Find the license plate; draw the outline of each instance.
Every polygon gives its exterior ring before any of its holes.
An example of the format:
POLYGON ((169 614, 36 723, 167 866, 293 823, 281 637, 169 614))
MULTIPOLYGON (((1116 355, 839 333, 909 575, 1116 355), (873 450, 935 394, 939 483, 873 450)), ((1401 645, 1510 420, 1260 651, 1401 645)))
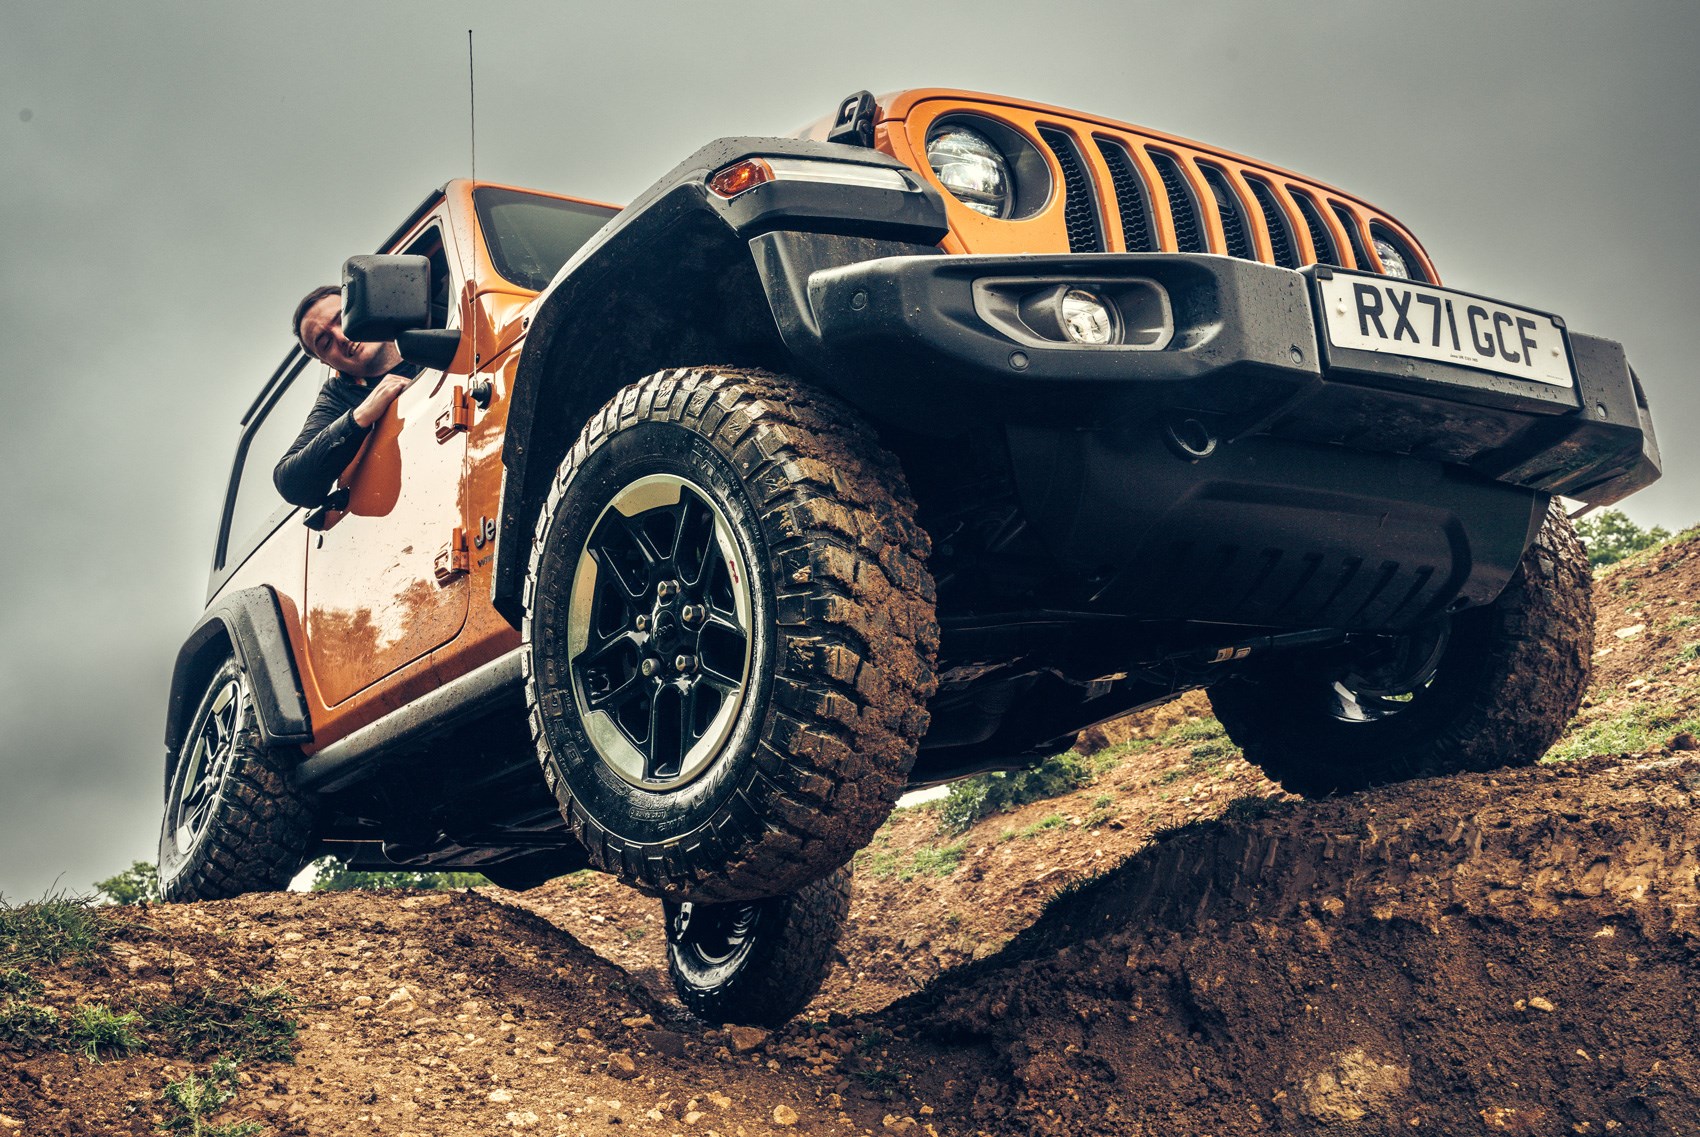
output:
POLYGON ((1573 386, 1571 366, 1562 327, 1554 317, 1471 296, 1400 280, 1336 272, 1319 282, 1329 342, 1336 347, 1462 365, 1502 375, 1568 388, 1573 386))

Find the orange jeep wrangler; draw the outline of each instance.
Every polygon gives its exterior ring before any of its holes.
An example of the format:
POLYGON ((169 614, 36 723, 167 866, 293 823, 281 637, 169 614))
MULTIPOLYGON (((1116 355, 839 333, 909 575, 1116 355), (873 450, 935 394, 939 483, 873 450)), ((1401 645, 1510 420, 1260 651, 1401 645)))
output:
POLYGON ((333 852, 357 868, 471 869, 516 889, 588 864, 663 898, 674 977, 688 1005, 712 1021, 781 1021, 813 994, 848 906, 848 864, 906 790, 1033 764, 1067 747, 1081 728, 1201 687, 1245 755, 1295 792, 1326 795, 1401 779, 1535 761, 1557 736, 1582 696, 1593 643, 1588 567, 1557 497, 1614 503, 1660 474, 1646 400, 1621 348, 1541 311, 1445 288, 1417 239, 1390 215, 1341 190, 1213 148, 1079 112, 963 92, 921 89, 878 99, 861 92, 797 138, 726 138, 700 149, 625 209, 499 185, 450 181, 344 272, 344 332, 355 341, 388 341, 422 369, 319 509, 281 502, 270 476, 326 375, 292 349, 243 418, 203 616, 180 649, 170 691, 160 876, 168 898, 214 898, 281 886, 314 855, 333 852))

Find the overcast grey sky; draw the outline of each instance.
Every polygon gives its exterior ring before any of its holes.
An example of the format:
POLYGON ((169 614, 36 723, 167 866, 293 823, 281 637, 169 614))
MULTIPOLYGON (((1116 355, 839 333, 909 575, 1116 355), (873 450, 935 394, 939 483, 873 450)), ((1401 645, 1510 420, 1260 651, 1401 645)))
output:
POLYGON ((154 852, 159 819, 164 695, 174 651, 201 609, 214 524, 240 415, 288 346, 287 313, 307 287, 334 278, 345 255, 369 251, 431 187, 467 171, 465 29, 477 30, 480 176, 620 202, 628 200, 700 144, 720 135, 787 133, 855 90, 954 85, 1077 107, 1220 145, 1328 180, 1388 208, 1422 238, 1448 285, 1563 314, 1574 328, 1623 340, 1651 398, 1666 459, 1666 479, 1625 506, 1639 522, 1678 528, 1700 521, 1700 466, 1689 448, 1700 414, 1691 358, 1700 245, 1692 198, 1700 182, 1700 4, 1688 2, 1208 3, 663 3, 627 6, 554 3, 0 3, 0 382, 14 429, 0 452, 1 517, 12 548, 0 576, 0 895, 29 899, 58 881, 76 889, 154 852))

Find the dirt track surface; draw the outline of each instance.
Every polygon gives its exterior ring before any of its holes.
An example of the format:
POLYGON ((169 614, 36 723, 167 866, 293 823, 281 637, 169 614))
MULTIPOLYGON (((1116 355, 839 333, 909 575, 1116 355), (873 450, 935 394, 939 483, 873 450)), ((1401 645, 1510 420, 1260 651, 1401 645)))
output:
MULTIPOLYGON (((1670 731, 1700 711, 1691 645, 1700 639, 1700 541, 1673 545, 1601 580, 1596 682, 1579 731, 1658 707, 1639 749, 1527 770, 1418 783, 1315 804, 1288 799, 1236 757, 1185 745, 1141 744, 1088 788, 985 820, 961 838, 941 836, 934 810, 902 810, 863 855, 843 960, 804 1016, 775 1036, 705 1029, 680 1010, 662 969, 659 905, 601 877, 577 875, 529 892, 267 895, 220 903, 122 910, 127 930, 108 954, 43 974, 53 1006, 102 999, 121 1009, 197 985, 284 983, 303 1002, 296 1064, 244 1065, 250 1080, 221 1122, 250 1117, 274 1133, 847 1134, 1087 1134, 1700 1133, 1696 953, 1700 950, 1699 753, 1669 749, 1670 731)), ((154 1133, 161 1087, 187 1064, 148 1052, 98 1065, 67 1055, 0 1052, 0 1134, 154 1133)), ((1193 699, 1111 733, 1155 738, 1200 708, 1193 699)))

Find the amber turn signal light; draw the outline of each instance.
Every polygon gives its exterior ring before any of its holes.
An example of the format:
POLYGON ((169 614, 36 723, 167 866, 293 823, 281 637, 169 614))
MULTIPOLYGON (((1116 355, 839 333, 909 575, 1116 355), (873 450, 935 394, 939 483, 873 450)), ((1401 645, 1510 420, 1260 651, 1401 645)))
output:
POLYGON ((713 175, 708 182, 709 188, 724 198, 730 198, 766 182, 774 180, 774 171, 766 161, 758 158, 748 158, 727 167, 713 175))

